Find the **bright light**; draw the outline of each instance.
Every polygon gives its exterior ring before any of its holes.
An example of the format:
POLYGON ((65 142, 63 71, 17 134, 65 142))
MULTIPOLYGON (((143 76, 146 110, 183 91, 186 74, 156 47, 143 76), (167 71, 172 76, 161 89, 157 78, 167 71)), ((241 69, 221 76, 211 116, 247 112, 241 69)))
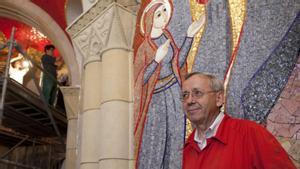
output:
POLYGON ((30 39, 35 40, 43 39, 47 38, 44 34, 37 30, 36 28, 32 27, 31 32, 33 36, 30 37, 30 39))
POLYGON ((31 64, 28 60, 24 60, 22 63, 23 67, 25 68, 29 68, 31 64))

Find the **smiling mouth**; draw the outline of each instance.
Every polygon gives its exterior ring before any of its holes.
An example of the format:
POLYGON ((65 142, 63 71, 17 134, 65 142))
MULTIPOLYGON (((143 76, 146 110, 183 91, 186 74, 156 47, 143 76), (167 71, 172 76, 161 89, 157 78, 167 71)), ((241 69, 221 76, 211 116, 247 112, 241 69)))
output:
POLYGON ((202 108, 198 107, 196 108, 188 109, 188 112, 193 113, 196 111, 200 110, 202 108))

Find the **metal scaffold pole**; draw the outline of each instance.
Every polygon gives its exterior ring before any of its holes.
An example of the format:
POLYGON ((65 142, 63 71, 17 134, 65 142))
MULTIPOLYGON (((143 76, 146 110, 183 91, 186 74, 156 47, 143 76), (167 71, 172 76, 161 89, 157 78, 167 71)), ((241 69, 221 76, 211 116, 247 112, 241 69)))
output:
POLYGON ((10 38, 8 42, 8 53, 6 62, 6 66, 4 78, 3 82, 2 93, 0 103, 0 125, 2 124, 2 120, 4 111, 4 104, 6 92, 7 86, 7 81, 9 77, 9 73, 10 61, 12 53, 12 50, 15 42, 14 41, 15 27, 12 28, 12 29, 10 38))
MULTIPOLYGON (((37 64, 36 64, 34 60, 32 60, 22 48, 22 47, 17 44, 14 39, 15 29, 16 31, 15 27, 13 27, 9 41, 7 43, 9 49, 8 50, 8 55, 6 61, 6 65, 5 72, 3 80, 3 84, 1 96, 0 105, 0 126, 2 123, 4 111, 5 98, 7 89, 7 85, 9 77, 9 74, 10 62, 13 49, 14 48, 20 53, 27 59, 35 66, 45 73, 50 74, 50 76, 48 76, 54 80, 59 86, 60 84, 56 79, 56 78, 51 76, 51 74, 42 68, 37 64)), ((51 111, 46 101, 38 84, 35 81, 35 85, 40 95, 41 100, 42 100, 45 107, 47 113, 50 119, 54 129, 59 138, 61 143, 64 144, 64 141, 59 130, 51 111)), ((0 46, 0 49, 5 47, 6 45, 4 46, 0 46)))

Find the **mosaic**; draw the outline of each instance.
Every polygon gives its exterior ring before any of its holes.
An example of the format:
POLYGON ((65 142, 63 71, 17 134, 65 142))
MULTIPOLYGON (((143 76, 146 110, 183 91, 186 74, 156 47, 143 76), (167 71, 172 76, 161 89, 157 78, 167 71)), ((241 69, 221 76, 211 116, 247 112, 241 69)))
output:
POLYGON ((142 1, 137 19, 137 23, 134 48, 134 86, 135 96, 134 117, 136 122, 134 132, 137 163, 135 167, 143 169, 165 168, 174 169, 181 168, 182 150, 184 141, 185 129, 185 119, 180 99, 181 78, 187 71, 186 60, 196 34, 204 25, 204 17, 197 20, 192 23, 189 6, 189 1, 184 1, 155 0, 153 1, 142 1))
MULTIPOLYGON (((252 77, 263 79, 270 82, 269 78, 273 76, 267 76, 255 75, 269 57, 275 56, 274 51, 281 51, 281 45, 287 46, 281 43, 296 18, 300 8, 300 4, 292 0, 284 1, 275 0, 273 1, 247 1, 247 11, 242 38, 237 52, 236 61, 232 70, 227 97, 227 112, 234 116, 241 118, 252 116, 250 112, 244 112, 245 110, 242 105, 241 97, 245 89, 248 85, 250 80, 255 81, 252 77)), ((271 109, 270 104, 264 103, 260 100, 256 100, 256 102, 252 102, 250 106, 256 106, 258 105, 267 106, 263 109, 271 109)), ((273 74, 282 76, 285 74, 281 74, 281 67, 272 67, 273 74)), ((275 87, 277 92, 273 93, 273 97, 277 98, 282 88, 277 85, 277 87, 275 87)), ((295 57, 290 55, 285 55, 284 58, 295 57)), ((260 87, 260 89, 268 89, 267 87, 260 87)), ((285 69, 292 69, 291 65, 285 69)), ((294 30, 297 31, 299 36, 299 28, 294 30)), ((287 77, 280 77, 281 80, 287 77)), ((293 47, 298 47, 295 43, 293 47)), ((244 100, 248 100, 248 98, 244 98, 244 100)), ((266 91, 261 92, 266 94, 266 91)), ((298 55, 295 52, 294 55, 298 55)))
POLYGON ((299 56, 300 36, 299 37, 300 30, 300 15, 298 15, 291 27, 283 39, 262 66, 258 70, 249 82, 249 83, 243 91, 242 98, 241 96, 242 102, 243 110, 245 114, 245 118, 253 120, 260 122, 265 120, 271 109, 277 100, 278 95, 286 84, 299 56))
POLYGON ((181 78, 188 72, 197 71, 212 73, 225 80, 226 98, 225 110, 232 116, 260 121, 265 119, 287 81, 299 55, 299 30, 297 14, 300 8, 300 4, 293 0, 282 1, 278 0, 268 1, 240 0, 189 0, 145 0, 141 2, 137 18, 136 32, 134 42, 134 107, 135 129, 134 127, 136 167, 140 169, 153 169, 157 168, 172 169, 181 169, 182 150, 185 138, 185 131, 189 134, 192 130, 191 123, 185 120, 180 99, 181 78), (189 26, 206 18, 205 22, 191 32, 189 26))

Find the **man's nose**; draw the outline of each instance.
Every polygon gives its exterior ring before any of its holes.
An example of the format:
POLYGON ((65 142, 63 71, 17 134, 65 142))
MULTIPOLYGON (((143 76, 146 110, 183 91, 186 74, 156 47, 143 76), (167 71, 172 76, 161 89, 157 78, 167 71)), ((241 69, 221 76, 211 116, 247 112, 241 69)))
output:
POLYGON ((189 94, 188 99, 187 97, 186 101, 188 104, 192 104, 195 103, 195 102, 194 98, 192 94, 189 94))

